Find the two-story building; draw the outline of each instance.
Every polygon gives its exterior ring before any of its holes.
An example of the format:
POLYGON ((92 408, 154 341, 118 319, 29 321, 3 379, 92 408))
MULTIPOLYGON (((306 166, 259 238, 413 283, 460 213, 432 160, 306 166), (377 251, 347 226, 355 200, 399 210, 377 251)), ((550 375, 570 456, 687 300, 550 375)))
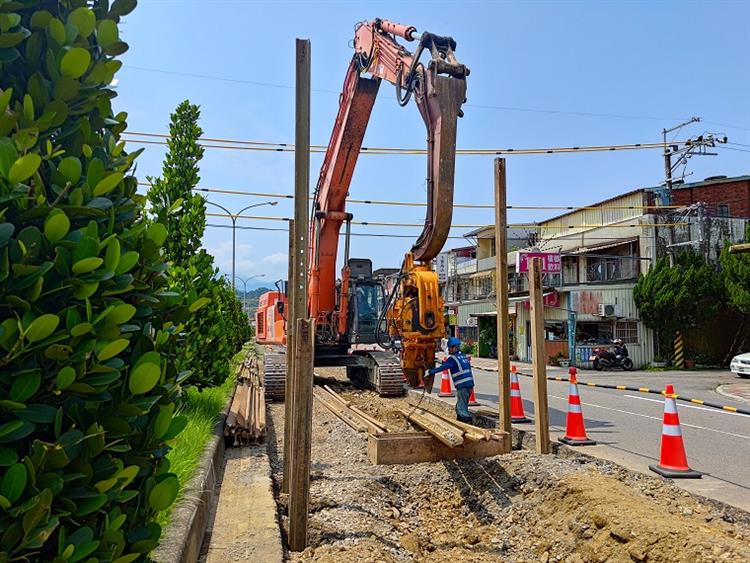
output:
MULTIPOLYGON (((643 367, 654 359, 654 334, 641 321, 633 297, 633 289, 640 274, 646 272, 655 259, 673 249, 688 246, 704 251, 709 259, 715 259, 726 239, 735 242, 743 240, 747 219, 719 217, 719 205, 704 192, 702 196, 707 208, 714 209, 711 214, 666 212, 654 208, 653 187, 636 190, 538 222, 535 232, 509 233, 509 266, 510 314, 512 356, 523 361, 530 360, 530 323, 527 275, 515 272, 517 250, 536 250, 560 253, 561 273, 544 275, 546 356, 569 356, 568 335, 571 322, 575 325, 575 364, 588 367, 593 348, 619 337, 625 342, 636 367, 643 367)), ((493 326, 496 321, 494 225, 468 232, 466 237, 476 239, 476 257, 462 259, 453 270, 448 269, 444 289, 452 333, 471 341, 479 341, 479 355, 492 355, 495 351, 493 326)), ((681 190, 711 186, 718 198, 723 194, 715 188, 715 179, 693 185, 675 186, 675 202, 691 204, 681 190)), ((741 187, 747 177, 721 180, 741 187)), ((738 196, 732 205, 740 210, 738 196)))

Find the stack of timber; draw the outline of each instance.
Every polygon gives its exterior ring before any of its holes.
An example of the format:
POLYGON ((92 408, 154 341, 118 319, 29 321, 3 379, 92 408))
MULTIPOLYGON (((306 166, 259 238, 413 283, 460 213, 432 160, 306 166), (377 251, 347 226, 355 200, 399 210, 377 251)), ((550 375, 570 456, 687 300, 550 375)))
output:
POLYGON ((409 420, 429 433, 448 447, 453 448, 469 442, 475 442, 495 440, 502 442, 503 438, 500 433, 487 429, 480 428, 469 424, 453 420, 446 415, 412 404, 412 409, 401 409, 400 412, 409 420))
POLYGON ((316 399, 335 415, 352 428, 359 432, 366 432, 370 434, 379 435, 388 432, 388 429, 379 421, 358 408, 343 398, 327 385, 321 387, 317 385, 314 389, 314 395, 316 399))
POLYGON ((224 432, 227 442, 235 446, 240 446, 260 442, 264 439, 266 431, 266 420, 265 397, 257 357, 248 355, 238 368, 237 377, 238 382, 227 419, 224 432))

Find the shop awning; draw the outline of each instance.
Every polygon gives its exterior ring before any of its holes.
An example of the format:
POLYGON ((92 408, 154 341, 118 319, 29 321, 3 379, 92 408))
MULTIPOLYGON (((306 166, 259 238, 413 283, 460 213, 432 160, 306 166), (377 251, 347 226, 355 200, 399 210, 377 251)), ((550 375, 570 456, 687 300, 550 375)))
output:
POLYGON ((492 276, 495 272, 494 268, 493 270, 488 270, 480 272, 475 273, 470 275, 469 278, 472 279, 487 277, 488 277, 492 276))
POLYGON ((567 255, 577 255, 595 252, 635 242, 639 241, 639 237, 630 237, 632 238, 613 240, 607 243, 581 248, 574 251, 564 253, 567 255))

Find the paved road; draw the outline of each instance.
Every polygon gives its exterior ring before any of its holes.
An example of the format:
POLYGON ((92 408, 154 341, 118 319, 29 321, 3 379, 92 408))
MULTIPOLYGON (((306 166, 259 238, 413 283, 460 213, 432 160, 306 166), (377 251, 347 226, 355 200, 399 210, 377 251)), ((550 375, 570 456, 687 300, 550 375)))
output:
MULTIPOLYGON (((675 480, 676 484, 692 492, 704 495, 750 511, 750 416, 677 402, 689 463, 692 468, 705 473, 701 480, 675 480)), ((658 459, 662 425, 663 401, 658 395, 601 389, 579 385, 587 431, 599 445, 584 448, 587 453, 616 462, 633 470, 649 472, 647 465, 658 459)), ((674 384, 676 393, 721 404, 747 408, 748 403, 720 395, 714 390, 718 385, 737 382, 737 377, 727 372, 712 371, 671 373, 637 372, 604 372, 580 371, 578 380, 661 389, 668 383, 674 384)), ((567 382, 548 381, 551 434, 553 440, 564 434, 567 403, 567 382)), ((497 373, 475 369, 476 395, 479 402, 497 406, 497 373)), ((533 417, 533 403, 532 378, 519 376, 526 415, 533 417)), ((547 375, 565 375, 567 370, 550 368, 547 375)), ((533 423, 517 426, 533 429, 533 423)), ((530 368, 518 368, 526 372, 530 368)))

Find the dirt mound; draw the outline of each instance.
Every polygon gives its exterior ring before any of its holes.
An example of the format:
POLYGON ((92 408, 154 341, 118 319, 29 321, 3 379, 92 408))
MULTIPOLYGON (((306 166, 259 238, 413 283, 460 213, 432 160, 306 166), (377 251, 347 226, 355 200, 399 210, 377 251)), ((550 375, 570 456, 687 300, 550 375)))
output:
MULTIPOLYGON (((460 562, 531 561, 571 563, 617 561, 681 562, 750 560, 750 515, 724 512, 721 507, 709 505, 659 478, 630 472, 610 463, 579 456, 569 458, 542 456, 523 451, 481 460, 465 460, 403 466, 369 466, 364 435, 356 433, 316 402, 314 409, 311 495, 310 546, 305 552, 288 554, 291 561, 345 562, 390 561, 460 562)), ((339 389, 345 397, 391 426, 390 415, 407 401, 380 398, 368 391, 339 389)), ((280 483, 281 464, 279 454, 284 405, 271 405, 270 450, 276 484, 280 483)), ((286 527, 284 499, 280 497, 280 514, 286 527)))

